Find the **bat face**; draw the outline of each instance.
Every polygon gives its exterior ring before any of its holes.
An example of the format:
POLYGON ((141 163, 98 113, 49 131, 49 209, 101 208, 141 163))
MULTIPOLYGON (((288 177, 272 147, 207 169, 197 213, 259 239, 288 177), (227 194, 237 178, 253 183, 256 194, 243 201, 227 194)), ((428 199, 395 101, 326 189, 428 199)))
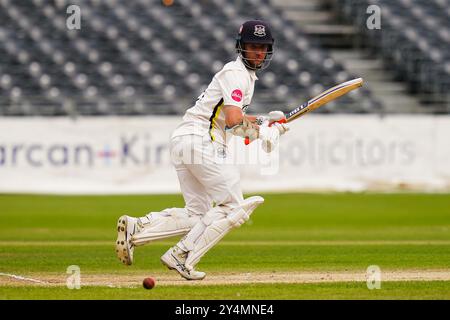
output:
MULTIPOLYGON (((275 122, 282 123, 289 122, 309 112, 318 108, 318 107, 338 98, 343 95, 357 88, 362 86, 363 82, 363 78, 358 78, 340 84, 333 87, 325 91, 294 109, 288 113, 285 114, 286 119, 283 119, 275 122)), ((245 144, 248 145, 250 141, 247 136, 245 140, 245 144)), ((273 123, 269 124, 272 125, 273 123)))
POLYGON ((363 78, 358 78, 340 84, 333 87, 321 93, 307 102, 298 107, 286 114, 286 121, 289 122, 312 110, 316 109, 321 106, 333 100, 334 100, 351 91, 362 86, 363 82, 363 78))

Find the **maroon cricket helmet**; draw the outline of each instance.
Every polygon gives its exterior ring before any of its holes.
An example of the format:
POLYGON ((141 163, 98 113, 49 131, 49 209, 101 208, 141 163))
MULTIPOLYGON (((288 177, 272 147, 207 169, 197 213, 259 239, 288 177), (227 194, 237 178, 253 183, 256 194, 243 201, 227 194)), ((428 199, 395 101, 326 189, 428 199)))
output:
POLYGON ((252 70, 263 69, 269 65, 272 58, 273 52, 273 48, 274 40, 271 29, 268 23, 264 21, 258 20, 251 20, 244 22, 240 27, 238 34, 236 38, 236 51, 241 57, 246 67, 252 70), (268 50, 265 58, 262 64, 256 67, 251 65, 245 56, 246 50, 243 49, 245 43, 266 44, 268 45, 268 50))

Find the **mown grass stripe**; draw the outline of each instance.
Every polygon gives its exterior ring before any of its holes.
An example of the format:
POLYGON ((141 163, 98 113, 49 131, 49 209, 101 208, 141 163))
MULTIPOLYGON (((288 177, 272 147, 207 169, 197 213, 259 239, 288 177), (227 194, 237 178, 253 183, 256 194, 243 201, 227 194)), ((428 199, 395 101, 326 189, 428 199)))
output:
MULTIPOLYGON (((356 240, 357 241, 349 240, 327 240, 325 241, 248 241, 244 242, 232 241, 223 241, 218 244, 218 246, 298 246, 333 246, 376 245, 450 245, 450 240, 362 240, 364 241, 356 240)), ((100 246, 114 246, 114 241, 77 241, 4 241, 0 242, 0 247, 17 246, 91 246, 95 245, 100 246)), ((160 242, 155 242, 151 245, 168 246, 172 246, 175 242, 158 241, 160 242)))

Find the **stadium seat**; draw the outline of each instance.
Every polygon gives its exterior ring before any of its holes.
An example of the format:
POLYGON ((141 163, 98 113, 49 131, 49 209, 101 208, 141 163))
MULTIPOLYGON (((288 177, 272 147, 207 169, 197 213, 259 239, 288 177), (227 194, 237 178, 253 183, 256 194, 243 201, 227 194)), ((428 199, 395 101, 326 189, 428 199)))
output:
MULTIPOLYGON (((193 0, 179 0, 167 7, 153 1, 139 0, 129 2, 85 0, 79 2, 82 7, 82 24, 80 30, 67 30, 65 9, 70 3, 64 0, 52 2, 41 0, 24 1, 0 0, 0 89, 2 93, 0 108, 0 115, 88 115, 181 114, 192 105, 213 76, 228 61, 235 58, 235 37, 238 27, 243 21, 257 17, 268 21, 274 30, 276 41, 276 52, 270 68, 261 73, 253 103, 253 111, 262 112, 276 108, 286 111, 324 89, 356 76, 349 73, 297 27, 283 17, 283 13, 267 0, 242 1, 232 4, 224 0, 213 0, 199 3, 193 0)), ((322 112, 370 112, 370 106, 378 105, 368 89, 362 94, 350 95, 341 101, 339 108, 325 108, 322 112)), ((423 60, 429 65, 446 61, 449 55, 432 41, 433 53, 423 52, 423 60)), ((444 24, 448 13, 442 9, 443 1, 434 0, 432 8, 439 11, 440 18, 426 20, 428 30, 444 24)), ((430 75, 415 65, 416 61, 411 57, 411 70, 424 73, 419 81, 426 90, 443 90, 429 81, 430 75)), ((434 10, 414 7, 414 15, 423 18, 430 17, 434 10)), ((448 41, 448 31, 436 35, 448 41)), ((347 6, 354 7, 353 1, 345 1, 347 6)), ((413 6, 405 0, 402 6, 413 6)), ((419 47, 413 52, 425 51, 419 47)))

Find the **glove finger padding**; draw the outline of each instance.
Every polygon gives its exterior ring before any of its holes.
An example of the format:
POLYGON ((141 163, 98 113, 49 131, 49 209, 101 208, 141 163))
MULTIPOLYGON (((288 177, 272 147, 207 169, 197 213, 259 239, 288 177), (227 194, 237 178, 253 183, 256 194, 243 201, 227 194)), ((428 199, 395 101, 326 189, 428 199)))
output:
POLYGON ((244 138, 245 138, 245 131, 242 125, 238 125, 240 126, 235 126, 231 131, 233 135, 238 136, 244 138))
POLYGON ((261 145, 263 150, 268 153, 272 152, 276 147, 278 144, 280 133, 280 132, 277 127, 273 127, 261 126, 259 129, 259 137, 261 140, 261 145))
POLYGON ((257 127, 245 117, 244 118, 242 124, 236 126, 232 128, 232 134, 243 138, 248 138, 250 142, 258 138, 258 134, 257 127))
POLYGON ((284 123, 279 123, 277 122, 272 125, 272 126, 277 128, 280 134, 280 136, 284 134, 291 129, 289 128, 288 124, 284 123))
POLYGON ((244 116, 243 122, 243 126, 245 129, 245 134, 244 138, 248 138, 249 142, 253 142, 252 141, 257 139, 258 137, 258 131, 256 126, 250 121, 245 117, 244 116))
POLYGON ((261 126, 262 125, 266 125, 266 123, 269 124, 274 122, 279 121, 286 118, 284 113, 281 111, 271 111, 266 115, 262 115, 257 117, 256 119, 256 123, 261 126))
POLYGON ((258 133, 257 129, 253 128, 249 128, 251 129, 246 130, 244 139, 245 138, 248 138, 248 141, 251 142, 257 139, 258 137, 258 133))
POLYGON ((268 113, 269 119, 270 122, 274 122, 279 121, 286 118, 284 113, 281 111, 272 111, 268 113))

